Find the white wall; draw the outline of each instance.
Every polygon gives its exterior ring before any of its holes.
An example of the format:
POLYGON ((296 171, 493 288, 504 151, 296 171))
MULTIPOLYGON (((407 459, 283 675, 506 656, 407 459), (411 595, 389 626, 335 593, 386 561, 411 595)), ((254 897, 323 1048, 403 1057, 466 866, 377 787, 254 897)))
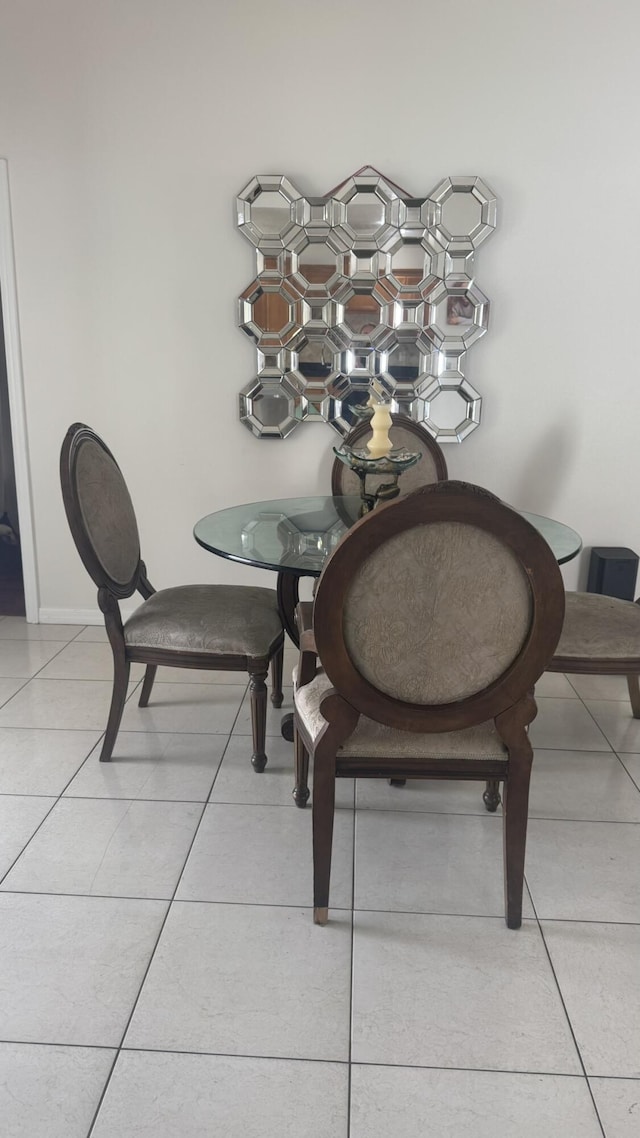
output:
MULTIPOLYGON (((192 580, 261 580, 265 575, 212 558, 194 544, 190 529, 200 515, 231 503, 327 489, 334 433, 325 425, 302 425, 286 442, 257 441, 237 420, 237 390, 253 376, 255 349, 235 325, 235 298, 252 277, 253 251, 233 227, 233 198, 254 173, 286 173, 305 193, 322 193, 367 162, 419 195, 449 174, 481 174, 501 198, 499 229, 478 253, 478 284, 493 301, 491 331, 469 354, 468 379, 484 395, 483 424, 467 441, 446 451, 451 473, 486 485, 514 504, 565 520, 591 544, 626 544, 640 551, 640 513, 634 501, 639 469, 637 382, 639 349, 633 318, 619 319, 621 302, 632 313, 640 220, 637 202, 640 8, 634 0, 500 0, 438 4, 421 0, 326 0, 321 4, 275 0, 0 0, 0 153, 9 161, 41 608, 49 612, 91 607, 95 596, 67 533, 57 480, 58 449, 68 423, 84 419, 106 437, 126 473, 139 515, 145 556, 156 587, 192 580)), ((569 586, 578 580, 578 562, 564 572, 569 586)))

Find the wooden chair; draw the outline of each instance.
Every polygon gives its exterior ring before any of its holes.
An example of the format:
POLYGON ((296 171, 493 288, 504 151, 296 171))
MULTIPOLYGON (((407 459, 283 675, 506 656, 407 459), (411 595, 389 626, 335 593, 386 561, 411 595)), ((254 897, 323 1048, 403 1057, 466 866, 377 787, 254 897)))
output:
MULTIPOLYGON (((408 450, 420 451, 422 456, 418 463, 404 472, 399 481, 401 494, 407 494, 424 485, 447 478, 447 468, 444 456, 437 442, 422 425, 401 414, 392 414, 392 425, 389 435, 394 447, 404 447, 408 450)), ((333 464, 331 476, 331 491, 334 496, 360 495, 360 482, 356 474, 336 458, 333 464)), ((355 427, 344 440, 344 445, 351 447, 363 446, 371 433, 370 421, 366 420, 355 427)), ((367 478, 367 486, 375 489, 377 484, 387 476, 369 476, 367 478)))
POLYGON ((567 592, 564 624, 556 652, 548 667, 548 671, 578 674, 626 675, 633 717, 640 718, 640 603, 592 593, 567 592))
POLYGON ((70 530, 84 565, 98 588, 98 600, 113 653, 114 680, 111 704, 100 760, 110 761, 123 712, 132 661, 147 665, 138 706, 147 707, 158 665, 213 670, 236 670, 249 672, 253 744, 252 763, 256 771, 263 771, 268 759, 265 752, 267 695, 265 679, 271 664, 273 706, 282 705, 283 630, 274 590, 252 586, 190 585, 156 591, 148 581, 146 567, 141 559, 137 523, 126 483, 112 453, 92 429, 78 422, 69 428, 61 450, 60 469, 63 499, 70 530), (123 624, 119 602, 132 596, 137 590, 145 600, 123 624))
POLYGON ((294 695, 297 758, 314 758, 313 799, 314 921, 323 925, 327 921, 336 777, 494 780, 504 785, 504 853, 506 921, 510 929, 520 927, 530 772, 533 755, 527 728, 537 712, 532 689, 553 655, 563 623, 564 591, 560 571, 548 544, 526 520, 486 491, 460 482, 440 482, 379 508, 358 522, 345 536, 323 569, 314 603, 312 628, 321 669, 309 683, 299 684, 294 695))

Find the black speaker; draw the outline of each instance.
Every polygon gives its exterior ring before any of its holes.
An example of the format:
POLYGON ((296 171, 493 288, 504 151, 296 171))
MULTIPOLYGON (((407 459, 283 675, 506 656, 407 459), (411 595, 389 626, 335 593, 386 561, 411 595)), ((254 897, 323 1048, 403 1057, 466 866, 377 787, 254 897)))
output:
POLYGON ((638 557, 632 550, 622 547, 593 547, 590 559, 587 586, 587 592, 598 593, 631 601, 635 599, 635 590, 638 565, 638 557))

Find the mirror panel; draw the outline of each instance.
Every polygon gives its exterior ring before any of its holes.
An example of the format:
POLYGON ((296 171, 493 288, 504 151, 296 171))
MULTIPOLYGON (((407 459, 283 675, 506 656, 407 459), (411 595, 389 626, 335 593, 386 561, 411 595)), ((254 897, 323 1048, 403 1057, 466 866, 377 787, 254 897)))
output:
POLYGON ((476 390, 458 373, 457 378, 452 374, 446 379, 439 377, 423 387, 418 401, 421 405, 421 420, 439 442, 460 442, 479 425, 481 410, 481 398, 476 390))
POLYGON ((285 438, 307 415, 308 407, 306 399, 285 376, 257 378, 240 393, 240 420, 260 437, 285 438))
POLYGON ((285 437, 303 420, 327 421, 342 436, 358 422, 371 390, 426 426, 439 441, 461 441, 480 421, 481 396, 466 382, 463 369, 468 349, 487 332, 490 303, 475 282, 474 252, 496 227, 496 198, 479 177, 448 177, 426 197, 413 197, 371 167, 365 167, 323 197, 305 197, 284 174, 254 176, 237 198, 237 225, 256 250, 256 277, 239 299, 239 325, 257 346, 259 376, 241 392, 241 420, 258 437, 285 437))

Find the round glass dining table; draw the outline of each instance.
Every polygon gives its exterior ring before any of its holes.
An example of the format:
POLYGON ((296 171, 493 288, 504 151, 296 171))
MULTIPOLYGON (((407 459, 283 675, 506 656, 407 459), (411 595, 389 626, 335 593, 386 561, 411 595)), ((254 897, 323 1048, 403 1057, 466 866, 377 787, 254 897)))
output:
MULTIPOLYGON (((325 560, 348 529, 360 518, 361 497, 314 496, 256 502, 230 507, 205 516, 196 523, 194 530, 195 539, 202 547, 226 559, 274 571, 278 574, 277 585, 278 602, 285 629, 297 646, 298 638, 295 617, 300 577, 319 577, 325 560)), ((538 530, 548 543, 559 564, 567 562, 577 555, 581 548, 581 538, 573 529, 557 521, 532 513, 517 511, 538 530)))

